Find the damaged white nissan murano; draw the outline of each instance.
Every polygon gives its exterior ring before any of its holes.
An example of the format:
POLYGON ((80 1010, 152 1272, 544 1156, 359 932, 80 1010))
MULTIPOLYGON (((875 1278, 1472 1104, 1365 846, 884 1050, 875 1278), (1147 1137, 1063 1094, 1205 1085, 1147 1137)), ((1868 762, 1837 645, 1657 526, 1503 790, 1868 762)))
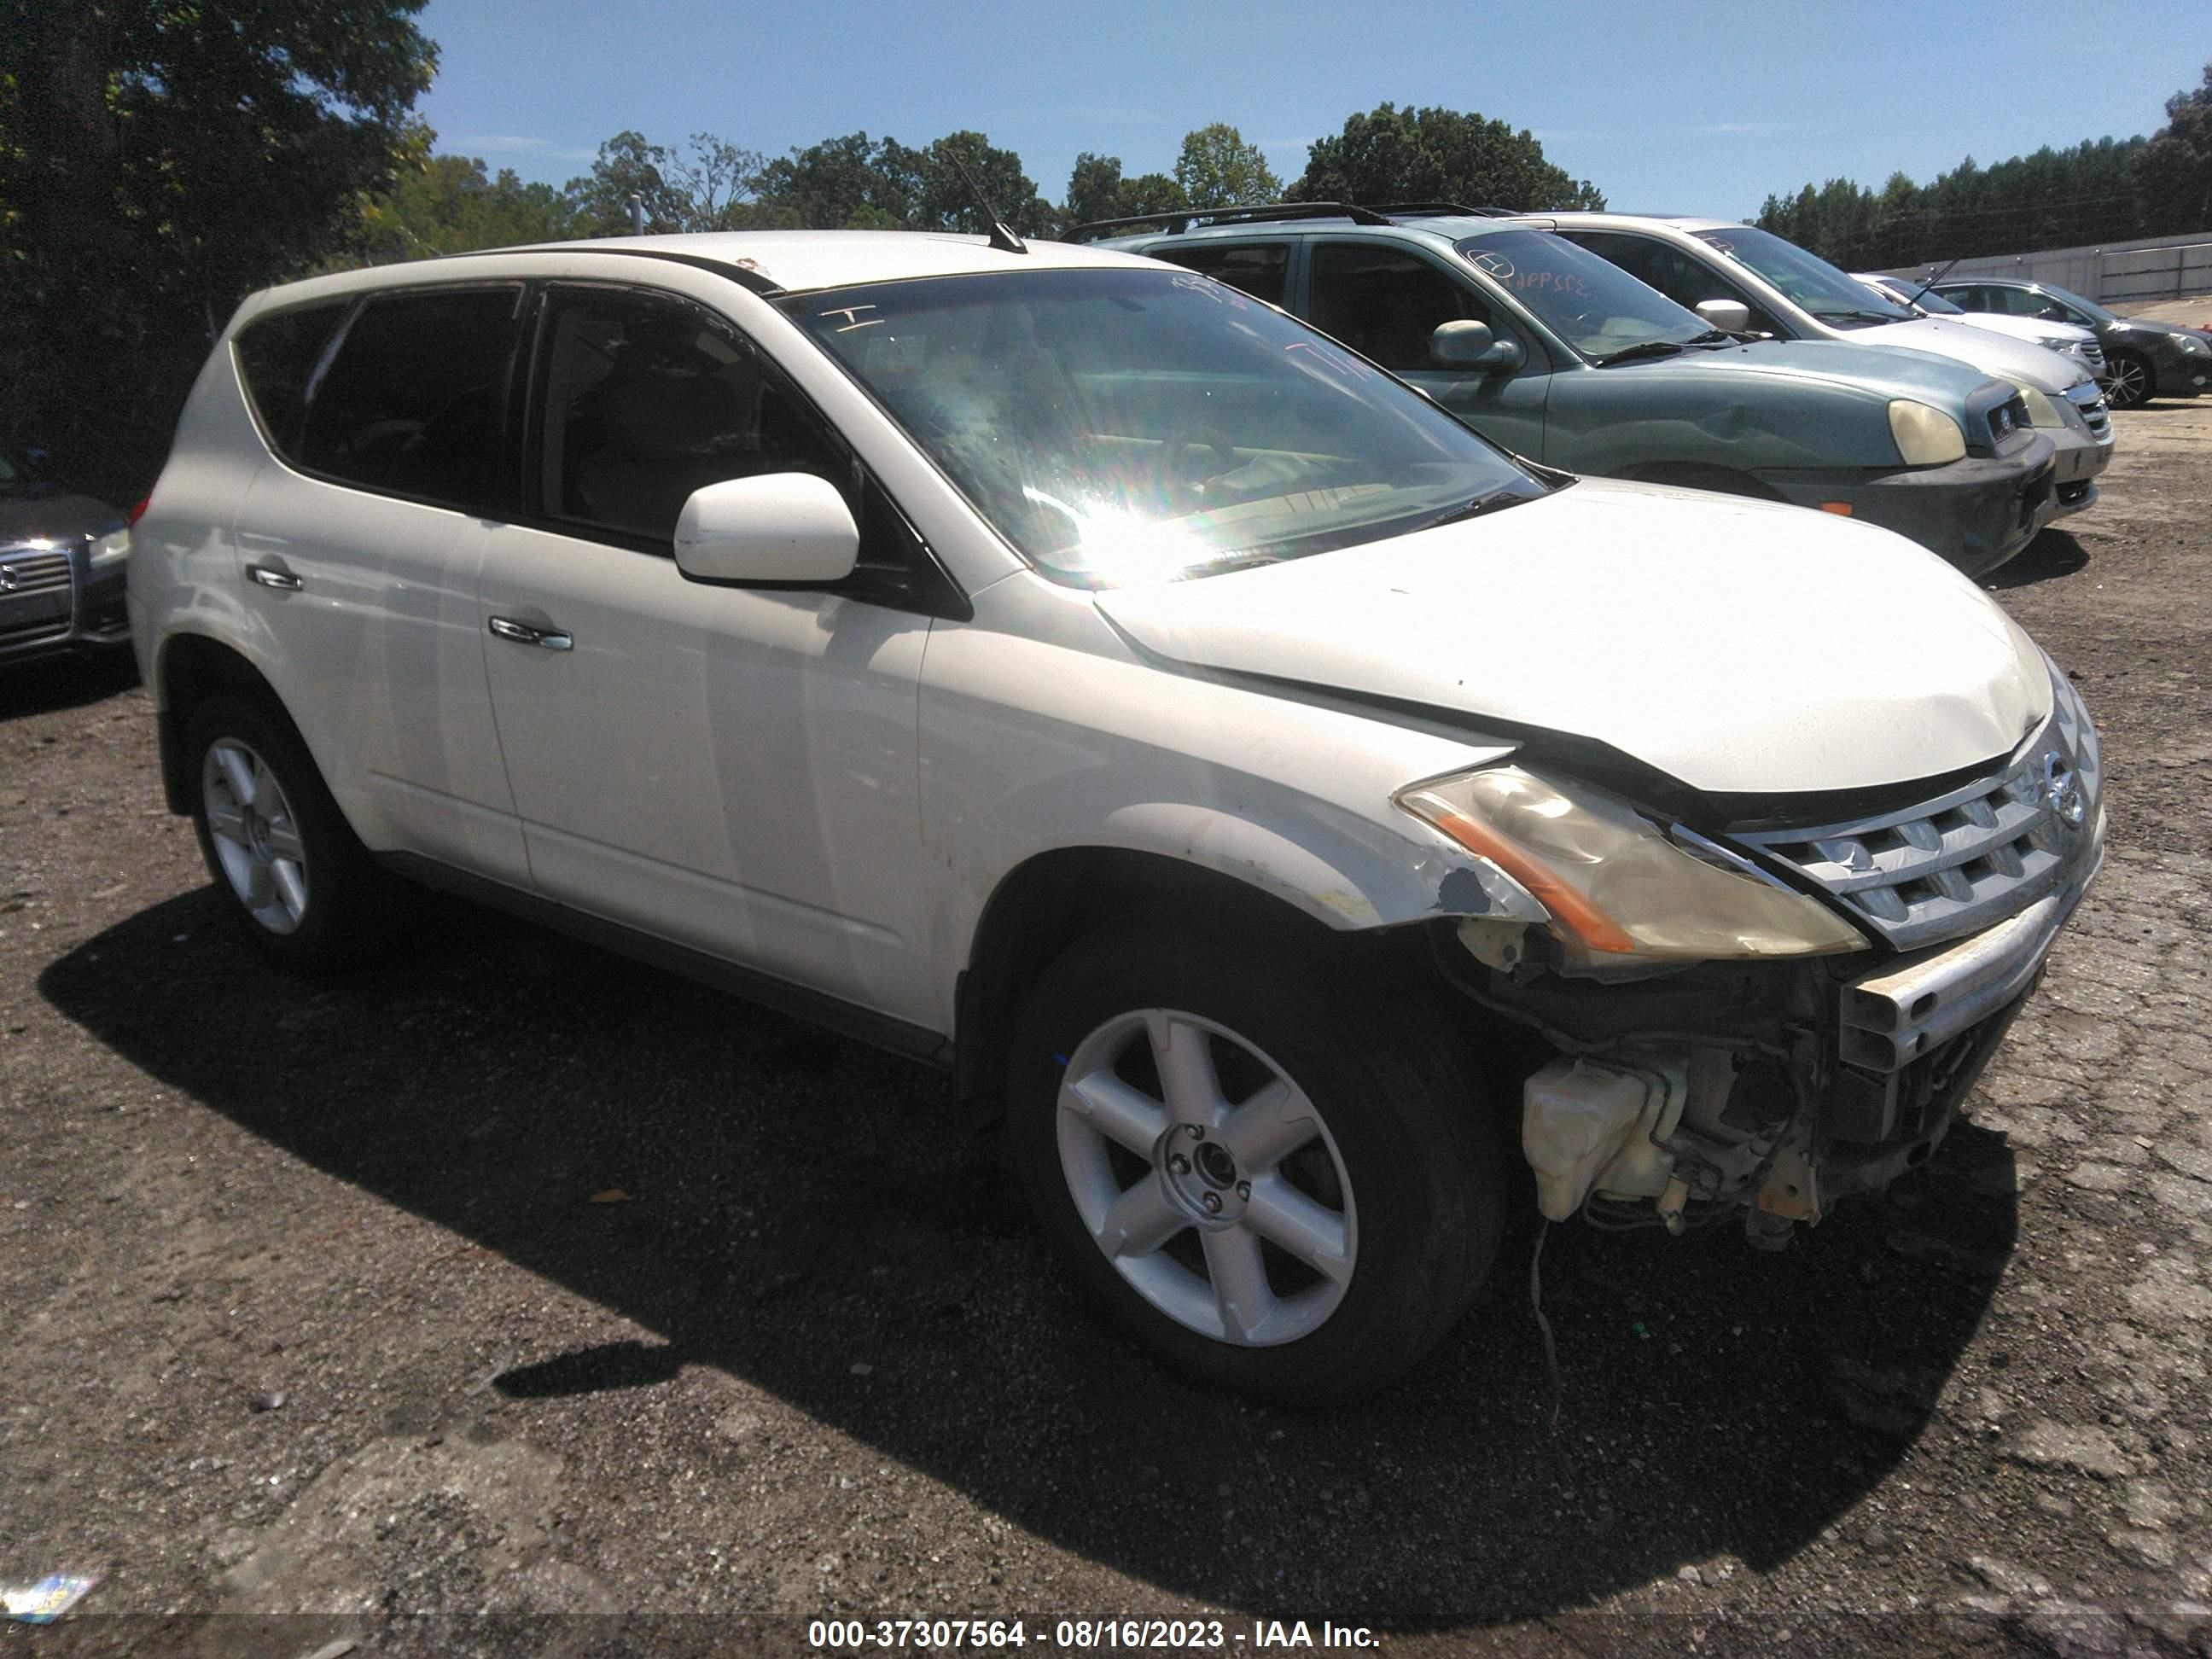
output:
POLYGON ((472 894, 952 1070, 970 1119, 999 1117, 1046 1232, 1078 1280, 1162 1358, 1206 1380, 1282 1399, 1354 1394, 1408 1369, 1460 1316, 1490 1268, 1524 1157, 1544 1215, 1681 1227, 1736 1214, 1765 1243, 1927 1158, 2024 1000, 2102 858, 2098 742, 2069 681, 1994 603, 1935 556, 1892 533, 1804 509, 1547 472, 1502 453, 1393 376, 1268 306, 1192 273, 1099 249, 1031 246, 981 237, 768 233, 568 244, 332 276, 257 294, 239 310, 200 378, 136 538, 129 605, 173 810, 192 815, 218 890, 277 961, 312 968, 359 953, 416 883, 472 894))

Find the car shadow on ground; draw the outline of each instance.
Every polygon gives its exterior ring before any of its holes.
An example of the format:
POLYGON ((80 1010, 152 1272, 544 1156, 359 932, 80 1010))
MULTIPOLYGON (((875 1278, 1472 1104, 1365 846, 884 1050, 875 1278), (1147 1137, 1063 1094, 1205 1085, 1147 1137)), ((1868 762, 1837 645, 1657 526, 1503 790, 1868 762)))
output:
POLYGON ((1842 1517, 1922 1434, 1960 1434, 1937 1407, 2014 1243, 2012 1158, 1999 1137, 1966 1126, 1889 1199, 1847 1206, 1783 1255, 1753 1254, 1733 1228, 1683 1237, 1553 1229, 1540 1265, 1563 1375, 1556 1427, 1529 1297, 1529 1230, 1512 1236, 1482 1305, 1412 1380, 1364 1404, 1304 1414, 1202 1393, 1166 1378, 1077 1309, 1030 1227, 993 1142, 951 1139, 949 1085, 934 1073, 541 931, 469 911, 413 964, 325 983, 285 979, 224 927, 206 890, 143 911, 53 961, 39 982, 50 1004, 148 1073, 291 1155, 572 1289, 654 1334, 654 1340, 520 1353, 496 1384, 513 1401, 666 1385, 686 1364, 720 1367, 1064 1548, 1171 1591, 1252 1611, 1349 1607, 1413 1623, 1477 1624, 1565 1610, 1727 1553, 1763 1569, 1791 1556, 1842 1517), (618 1186, 632 1201, 593 1206, 590 1195, 618 1186))
POLYGON ((139 678, 133 654, 126 648, 104 647, 88 653, 56 656, 0 665, 0 721, 89 706, 138 685, 139 678))
POLYGON ((2075 536, 2065 531, 2051 528, 2041 532, 2024 550, 1985 578, 1983 585, 1991 589, 2014 589, 2075 574, 2089 564, 2089 556, 2075 536))

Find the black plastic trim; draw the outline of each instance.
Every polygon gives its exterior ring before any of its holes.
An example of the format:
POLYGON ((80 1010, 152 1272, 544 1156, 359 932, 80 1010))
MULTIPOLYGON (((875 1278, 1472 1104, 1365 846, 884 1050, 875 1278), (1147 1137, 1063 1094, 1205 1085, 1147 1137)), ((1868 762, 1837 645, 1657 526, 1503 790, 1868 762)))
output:
POLYGON ((953 1061, 953 1042, 945 1035, 653 935, 413 853, 398 851, 376 854, 379 863, 424 886, 497 908, 589 943, 903 1056, 949 1070, 953 1061))

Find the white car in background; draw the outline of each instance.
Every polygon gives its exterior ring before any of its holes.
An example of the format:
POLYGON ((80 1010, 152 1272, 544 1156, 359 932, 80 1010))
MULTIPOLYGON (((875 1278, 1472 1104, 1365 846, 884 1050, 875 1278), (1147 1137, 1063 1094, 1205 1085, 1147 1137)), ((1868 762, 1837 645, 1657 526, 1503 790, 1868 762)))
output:
POLYGON ((1520 1156, 1547 1216, 1675 1230, 1735 1218, 1764 1245, 1912 1170, 1941 1143, 2103 856, 2096 735, 2065 675, 1973 583, 1901 536, 1814 510, 1533 469, 1329 337, 1211 278, 1123 253, 1018 240, 912 234, 752 233, 571 243, 322 276, 248 298, 204 367, 137 533, 128 597, 172 810, 192 816, 222 905, 276 962, 310 969, 364 955, 415 881, 467 893, 948 1069, 966 1122, 1004 1119, 1013 1170, 1071 1275, 1162 1359, 1215 1383, 1295 1400, 1355 1394, 1405 1371, 1458 1319, 1493 1264, 1520 1156))
POLYGON ((1881 273, 1854 273, 1856 280, 1877 290, 1880 295, 1921 315, 1984 328, 2056 352, 2074 361, 2103 386, 2107 378, 2106 359, 2095 335, 2087 328, 2056 320, 1993 313, 1969 313, 1921 283, 1881 273))

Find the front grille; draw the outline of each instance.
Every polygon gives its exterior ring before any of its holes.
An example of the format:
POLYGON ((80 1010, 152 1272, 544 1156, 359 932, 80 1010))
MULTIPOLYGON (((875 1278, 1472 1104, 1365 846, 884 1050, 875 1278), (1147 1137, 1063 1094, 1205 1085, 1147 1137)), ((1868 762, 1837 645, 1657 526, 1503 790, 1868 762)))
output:
POLYGON ((67 553, 43 550, 0 555, 0 647, 13 647, 67 635, 71 629, 74 597, 71 560, 67 553))
POLYGON ((2078 355, 2082 363, 2100 380, 2106 372, 2106 361, 2100 347, 2095 342, 2088 342, 2078 347, 2078 355))
POLYGON ((1869 931, 1901 951, 1974 932, 2009 916, 2060 884, 2091 846, 2098 811, 2099 757, 2093 726, 2069 687, 2060 686, 2051 720, 2009 761, 1985 775, 1920 805, 1819 828, 1735 831, 1733 837, 1787 865, 1841 902, 1869 931))
POLYGON ((2109 437, 2112 431, 2109 406, 2097 386, 2093 382, 2077 388, 2068 395, 2093 436, 2100 443, 2109 437))

